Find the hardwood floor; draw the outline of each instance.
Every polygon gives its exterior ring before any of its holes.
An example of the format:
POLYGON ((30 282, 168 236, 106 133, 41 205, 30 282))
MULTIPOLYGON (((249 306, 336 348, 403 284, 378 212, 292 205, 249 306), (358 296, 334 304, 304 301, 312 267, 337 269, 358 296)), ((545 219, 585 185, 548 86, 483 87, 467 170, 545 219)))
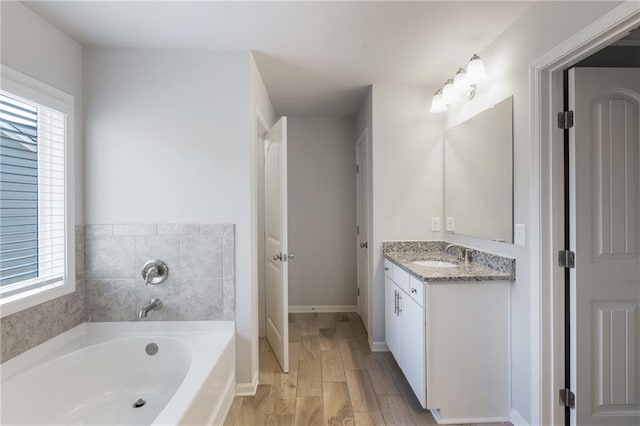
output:
POLYGON ((290 339, 289 347, 290 359, 290 373, 283 374, 266 340, 260 339, 259 366, 259 385, 255 397, 236 397, 225 422, 225 426, 260 426, 265 425, 328 426, 373 426, 384 425, 417 426, 437 424, 429 412, 421 408, 395 360, 389 352, 370 352, 367 340, 367 335, 356 313, 310 313, 289 315, 290 339))

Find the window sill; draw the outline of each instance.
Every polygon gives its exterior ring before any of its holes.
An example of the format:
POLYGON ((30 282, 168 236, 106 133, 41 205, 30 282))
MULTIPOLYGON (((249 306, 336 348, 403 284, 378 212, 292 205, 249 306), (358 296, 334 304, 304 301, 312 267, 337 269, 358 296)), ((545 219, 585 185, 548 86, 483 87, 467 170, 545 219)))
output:
POLYGON ((14 295, 6 297, 0 298, 0 319, 20 311, 28 309, 35 306, 74 292, 76 288, 74 279, 68 279, 47 285, 24 291, 14 295))

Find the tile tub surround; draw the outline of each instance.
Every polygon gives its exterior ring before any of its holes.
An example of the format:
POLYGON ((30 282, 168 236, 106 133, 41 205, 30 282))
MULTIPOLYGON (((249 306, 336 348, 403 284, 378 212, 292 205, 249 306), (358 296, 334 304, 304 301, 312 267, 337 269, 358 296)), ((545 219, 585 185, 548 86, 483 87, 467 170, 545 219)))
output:
POLYGON ((76 258, 76 292, 54 299, 0 319, 0 364, 70 329, 84 322, 86 318, 85 305, 84 254, 84 226, 76 226, 75 230, 76 258))
POLYGON ((163 309, 150 311, 147 320, 167 321, 184 320, 233 320, 235 316, 235 255, 234 224, 139 224, 135 225, 87 225, 85 232, 85 264, 86 286, 85 298, 88 320, 93 322, 128 321, 136 320, 140 307, 153 297, 159 297, 163 303, 163 309), (141 273, 144 263, 153 259, 165 260, 169 268, 169 277, 163 284, 145 286, 141 273))
POLYGON ((383 253, 385 257, 418 278, 425 281, 496 280, 515 280, 515 259, 486 252, 469 247, 462 246, 470 251, 471 263, 465 264, 456 257, 444 252, 445 246, 450 243, 443 241, 391 241, 383 243, 383 253), (437 268, 414 265, 412 261, 429 259, 442 260, 460 264, 458 268, 437 268))

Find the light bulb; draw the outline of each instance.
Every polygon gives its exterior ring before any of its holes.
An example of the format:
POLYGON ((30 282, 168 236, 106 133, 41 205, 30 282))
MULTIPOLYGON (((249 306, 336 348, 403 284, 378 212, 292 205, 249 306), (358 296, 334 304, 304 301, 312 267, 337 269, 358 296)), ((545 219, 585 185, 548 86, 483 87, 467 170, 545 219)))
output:
POLYGON ((438 89, 440 90, 436 91, 432 99, 432 102, 430 110, 431 113, 440 113, 444 112, 448 110, 447 106, 443 101, 442 89, 438 89))
POLYGON ((471 88, 467 81, 467 76, 465 70, 461 67, 456 74, 453 81, 454 89, 455 93, 459 96, 466 96, 471 90, 471 88))
POLYGON ((471 85, 476 84, 486 79, 487 75, 485 69, 484 64, 480 57, 476 54, 474 54, 469 63, 466 72, 466 76, 467 84, 471 85))
POLYGON ((457 96, 454 88, 454 84, 452 79, 448 79, 442 90, 443 101, 446 106, 450 105, 454 103, 458 100, 458 96, 457 96))

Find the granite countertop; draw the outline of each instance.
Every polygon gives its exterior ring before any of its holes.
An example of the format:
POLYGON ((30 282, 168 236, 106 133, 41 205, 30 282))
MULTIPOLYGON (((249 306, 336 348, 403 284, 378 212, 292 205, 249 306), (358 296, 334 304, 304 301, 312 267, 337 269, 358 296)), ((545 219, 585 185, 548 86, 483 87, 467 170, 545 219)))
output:
POLYGON ((492 268, 481 263, 472 261, 466 264, 455 256, 439 251, 385 251, 384 257, 406 271, 413 276, 423 281, 433 282, 452 281, 471 281, 514 280, 514 271, 507 272, 492 268), (458 264, 460 266, 447 268, 422 266, 411 263, 420 260, 436 260, 449 262, 458 264))

